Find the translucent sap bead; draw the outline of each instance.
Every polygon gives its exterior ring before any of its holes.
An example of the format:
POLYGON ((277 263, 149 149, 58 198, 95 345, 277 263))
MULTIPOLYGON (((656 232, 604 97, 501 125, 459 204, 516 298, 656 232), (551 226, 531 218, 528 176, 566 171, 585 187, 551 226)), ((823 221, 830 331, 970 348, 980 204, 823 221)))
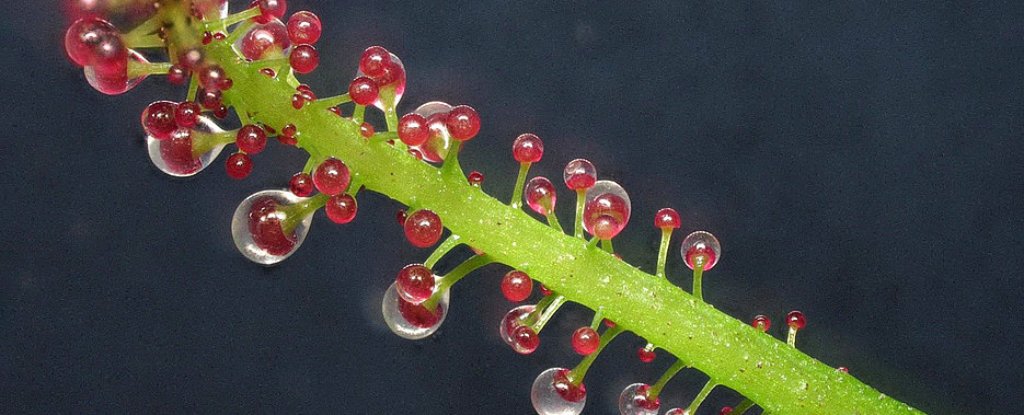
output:
POLYGON ((713 268, 717 263, 721 255, 721 247, 719 242, 715 236, 710 233, 703 231, 697 231, 688 235, 683 241, 681 247, 681 255, 688 267, 695 270, 697 263, 702 263, 705 271, 713 268))
MULTIPOLYGON (((391 104, 392 109, 396 107, 404 94, 406 83, 406 74, 404 65, 400 59, 395 55, 389 52, 390 60, 384 63, 382 75, 376 76, 370 76, 364 73, 361 69, 357 71, 356 77, 366 76, 376 81, 379 87, 380 91, 378 98, 372 105, 385 112, 389 111, 387 110, 384 100, 389 97, 393 97, 391 104)), ((447 108, 450 112, 451 107, 447 108)))
POLYGON ((575 386, 567 379, 568 369, 560 368, 550 368, 541 373, 534 381, 531 391, 531 400, 535 410, 541 415, 576 415, 581 413, 586 403, 586 393, 584 385, 575 386))
POLYGON ((279 58, 287 56, 288 49, 291 45, 286 26, 279 19, 273 19, 264 24, 256 24, 237 40, 234 47, 241 52, 245 58, 252 60, 257 60, 275 58, 279 58))
POLYGON ((129 68, 136 64, 142 67, 148 66, 149 62, 141 54, 128 48, 126 60, 113 64, 102 66, 84 66, 84 74, 87 81, 92 87, 103 94, 112 95, 118 95, 132 89, 149 75, 144 74, 129 78, 129 68))
POLYGON ((649 385, 642 383, 635 383, 626 387, 620 395, 618 403, 620 414, 625 415, 656 415, 660 406, 660 402, 658 398, 652 400, 648 398, 649 385))
POLYGON ((610 239, 619 233, 626 225, 630 217, 631 203, 628 195, 620 185, 612 181, 602 180, 594 183, 593 187, 589 189, 586 197, 583 218, 584 228, 591 234, 602 239, 610 239))
POLYGON ((686 409, 680 408, 674 408, 669 410, 664 414, 667 415, 689 415, 688 411, 686 409))
POLYGON ((539 176, 531 179, 525 187, 524 196, 528 206, 537 213, 542 215, 546 215, 550 212, 554 211, 557 199, 554 185, 545 177, 539 176))
POLYGON ((288 218, 289 209, 308 199, 298 197, 286 190, 265 190, 256 193, 243 200, 236 210, 232 219, 232 235, 237 248, 248 259, 261 265, 271 265, 282 261, 295 252, 305 239, 313 216, 312 211, 299 221, 290 232, 285 232, 284 227, 288 218))
POLYGON ((418 107, 413 113, 420 115, 427 121, 428 136, 427 140, 420 145, 410 147, 419 151, 422 156, 423 160, 436 163, 444 161, 448 154, 452 146, 453 141, 446 125, 447 116, 453 107, 446 103, 438 101, 432 101, 424 104, 418 107))
POLYGON ((573 190, 588 189, 595 185, 597 174, 596 169, 592 163, 585 159, 576 159, 569 162, 565 167, 563 173, 563 179, 568 188, 573 190))
POLYGON ((535 305, 523 305, 510 310, 503 318, 499 326, 499 333, 502 340, 518 353, 523 354, 528 354, 537 348, 535 344, 521 344, 521 338, 516 335, 516 329, 525 326, 528 318, 535 309, 535 305))
POLYGON ((400 297, 396 288, 396 283, 392 283, 385 293, 382 303, 382 312, 386 323, 392 332, 401 337, 412 340, 417 340, 425 338, 436 332, 443 322, 448 312, 450 297, 450 291, 446 291, 434 310, 430 310, 421 305, 411 304, 400 297))
POLYGON ((223 133, 222 129, 206 116, 198 116, 196 123, 191 129, 179 128, 167 139, 159 140, 151 136, 146 138, 148 152, 151 160, 158 169, 169 175, 177 177, 186 177, 194 175, 209 166, 224 148, 224 144, 212 144, 211 142, 217 134, 223 133))

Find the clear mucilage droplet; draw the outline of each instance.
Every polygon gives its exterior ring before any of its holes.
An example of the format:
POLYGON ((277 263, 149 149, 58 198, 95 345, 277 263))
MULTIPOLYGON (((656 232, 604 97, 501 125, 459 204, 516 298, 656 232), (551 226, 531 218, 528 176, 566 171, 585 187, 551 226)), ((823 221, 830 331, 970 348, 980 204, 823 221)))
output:
POLYGON ((235 42, 234 46, 246 59, 255 60, 282 58, 288 56, 289 49, 292 45, 287 32, 285 24, 275 18, 264 24, 255 24, 235 42))
POLYGON ((584 209, 583 222, 584 227, 587 232, 601 239, 610 239, 618 234, 627 225, 631 211, 631 204, 629 196, 623 188, 615 182, 607 180, 598 180, 587 192, 584 209))
POLYGON ((434 101, 423 104, 412 112, 422 116, 427 120, 428 138, 422 145, 410 147, 419 151, 425 161, 436 163, 444 161, 452 147, 453 140, 447 128, 446 123, 447 116, 453 107, 446 103, 438 101, 434 101))
POLYGON ((413 304, 406 301, 400 296, 396 288, 396 283, 392 283, 385 293, 382 302, 382 312, 386 323, 391 331, 404 339, 417 340, 425 338, 437 331, 444 321, 447 315, 450 301, 450 290, 444 293, 434 310, 429 310, 421 304, 413 304))
POLYGON ((657 415, 660 404, 658 399, 651 400, 648 396, 649 385, 642 383, 635 383, 626 387, 619 396, 618 407, 621 415, 657 415))
POLYGON ((503 318, 499 325, 499 333, 502 340, 516 351, 520 353, 524 352, 513 334, 516 328, 527 324, 527 321, 536 308, 535 305, 523 305, 510 310, 503 318))
POLYGON ((106 65, 104 70, 97 66, 85 66, 83 69, 85 77, 90 86, 102 93, 109 95, 119 95, 132 89, 144 80, 148 75, 138 75, 133 77, 129 77, 129 68, 133 65, 149 65, 149 62, 139 53, 128 48, 127 53, 127 59, 118 65, 106 65))
POLYGON ((695 269, 697 264, 702 264, 705 271, 713 268, 717 263, 721 256, 721 245, 715 236, 710 233, 703 231, 697 231, 688 235, 683 241, 680 249, 682 257, 689 268, 695 269))
POLYGON ((534 409, 541 415, 577 415, 581 413, 586 403, 586 391, 584 385, 575 386, 566 378, 570 370, 556 367, 545 370, 535 380, 531 389, 531 399, 534 409))
MULTIPOLYGON (((367 76, 377 82, 380 91, 377 100, 372 104, 382 111, 388 112, 388 107, 396 108, 404 94, 406 86, 406 71, 401 59, 389 52, 390 60, 384 68, 384 72, 380 76, 374 77, 366 75, 362 70, 357 70, 356 78, 363 76, 367 76)), ((450 112, 451 107, 447 108, 450 112)))
POLYGON ((232 235, 237 248, 248 259, 261 265, 271 265, 281 262, 297 250, 307 236, 315 208, 305 213, 302 204, 310 199, 296 196, 289 191, 276 189, 260 191, 243 200, 236 210, 232 219, 232 235), (301 217, 294 217, 290 215, 304 215, 301 217))
POLYGON ((186 177, 194 175, 208 167, 224 148, 224 144, 217 143, 216 136, 224 132, 221 128, 208 117, 199 115, 196 125, 190 129, 184 128, 179 128, 167 139, 159 140, 150 136, 146 137, 147 147, 150 159, 157 168, 166 174, 177 177, 186 177))

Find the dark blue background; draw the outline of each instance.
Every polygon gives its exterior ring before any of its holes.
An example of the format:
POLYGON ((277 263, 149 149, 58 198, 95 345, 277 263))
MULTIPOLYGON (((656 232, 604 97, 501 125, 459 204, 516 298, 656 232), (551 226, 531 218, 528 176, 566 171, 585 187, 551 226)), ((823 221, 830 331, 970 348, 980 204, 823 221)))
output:
MULTIPOLYGON (((880 390, 932 414, 1011 411, 1022 385, 1021 356, 1024 123, 1024 7, 1019 1, 855 2, 497 2, 451 1, 441 3, 292 1, 290 10, 313 9, 325 23, 320 70, 303 78, 322 95, 345 90, 362 48, 381 43, 400 56, 408 68, 409 87, 400 111, 430 100, 472 104, 483 114, 484 130, 459 159, 486 174, 485 190, 503 198, 510 194, 515 168, 507 150, 516 134, 531 131, 543 137, 548 153, 534 172, 556 177, 565 161, 579 156, 594 160, 602 177, 617 180, 631 192, 635 219, 615 244, 627 260, 650 271, 659 233, 650 225, 653 212, 668 205, 682 211, 685 231, 709 229, 723 241, 724 259, 705 279, 707 300, 743 321, 761 312, 778 321, 789 309, 803 309, 810 323, 799 339, 800 347, 829 365, 841 365, 880 390)), ((240 199, 257 190, 281 186, 305 162, 298 151, 276 147, 255 157, 256 173, 236 183, 217 165, 190 181, 167 178, 150 165, 142 143, 137 114, 153 99, 182 99, 183 91, 152 78, 127 95, 111 98, 92 91, 60 49, 64 23, 55 2, 7 2, 0 17, 0 89, 5 99, 0 150, 0 192, 5 210, 0 225, 0 411, 7 413, 328 413, 529 414, 529 385, 544 368, 576 364, 567 335, 590 316, 572 305, 545 331, 540 351, 526 358, 514 354, 497 339, 496 323, 510 306, 496 288, 503 269, 493 267, 455 287, 449 320, 434 339, 410 343, 389 333, 379 314, 379 298, 401 266, 427 256, 406 243, 393 217, 398 205, 378 195, 361 195, 359 219, 340 227, 318 214, 307 242, 293 258, 270 270, 248 263, 235 250, 229 234, 229 218, 240 199)), ((672 358, 642 366, 634 357, 641 340, 628 335, 612 344, 588 377, 588 413, 613 413, 617 394, 628 382, 653 381, 672 358)), ((705 380, 698 372, 683 372, 662 396, 665 408, 685 405, 705 380)), ((715 392, 701 414, 711 414, 740 398, 725 390, 715 392)), ((668 269, 674 282, 690 284, 675 256, 668 269)), ((573 200, 563 191, 563 208, 573 200)))

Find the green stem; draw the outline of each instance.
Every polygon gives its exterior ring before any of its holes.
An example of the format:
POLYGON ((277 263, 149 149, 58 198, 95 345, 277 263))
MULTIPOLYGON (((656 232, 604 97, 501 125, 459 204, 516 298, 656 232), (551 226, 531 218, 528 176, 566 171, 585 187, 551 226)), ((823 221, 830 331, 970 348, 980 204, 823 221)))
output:
POLYGON ((325 109, 347 103, 352 102, 349 94, 345 94, 339 95, 323 98, 319 98, 315 101, 309 104, 310 108, 325 109))
MULTIPOLYGON (((551 298, 542 310, 539 302, 536 310, 540 310, 540 314, 537 316, 536 321, 531 324, 531 327, 538 335, 544 327, 551 319, 562 305, 566 303, 567 299, 563 296, 555 294, 550 295, 544 299, 551 298)), ((543 299, 540 303, 544 303, 543 299)))
POLYGON ((680 371, 688 366, 684 361, 680 359, 675 362, 670 368, 665 371, 655 384, 648 389, 647 396, 652 400, 656 399, 660 394, 660 393, 670 380, 680 371))
POLYGON ((237 40, 240 37, 244 34, 249 31, 250 28, 256 24, 254 20, 246 20, 236 27, 229 33, 224 42, 229 45, 233 45, 237 40))
POLYGON ((515 209, 519 209, 522 205, 522 195, 527 175, 531 165, 529 162, 521 162, 520 166, 510 202, 509 201, 509 206, 515 209))
POLYGON ((612 243, 613 242, 609 239, 607 240, 601 240, 601 246, 603 250, 610 254, 614 254, 614 249, 612 243))
POLYGON ((459 235, 452 234, 436 248, 432 254, 424 261, 424 266, 433 270, 434 265, 446 254, 461 243, 459 235))
POLYGON ((582 383, 588 370, 601 352, 613 339, 624 331, 621 325, 607 329, 600 337, 600 344, 597 350, 593 353, 583 358, 577 366, 570 371, 567 377, 573 385, 578 386, 582 383))
POLYGON ((440 279, 433 294, 430 298, 423 302, 423 306, 430 310, 434 310, 440 300, 449 289, 456 283, 473 271, 494 262, 493 258, 487 255, 474 256, 465 261, 440 279))
POLYGON ((574 236, 577 238, 583 238, 583 215, 587 189, 576 189, 577 198, 574 227, 574 236))
POLYGON ((698 261, 693 271, 693 296, 697 298, 698 300, 703 301, 702 292, 702 285, 703 263, 702 261, 698 261))
POLYGON ((197 93, 199 80, 197 75, 193 75, 191 78, 186 96, 186 101, 194 101, 196 97, 197 93))
POLYGON ((324 206, 329 198, 329 196, 324 194, 319 194, 293 206, 287 207, 282 209, 286 214, 286 218, 281 222, 281 227, 285 234, 289 234, 308 216, 324 206))
POLYGON ((705 399, 712 391, 718 385, 713 379, 709 379, 702 389, 694 399, 688 408, 686 413, 691 414, 695 414, 697 410, 705 399))
MULTIPOLYGON (((440 215, 449 231, 462 236, 466 243, 488 253, 494 260, 518 269, 529 269, 532 276, 568 299, 593 309, 603 306, 607 317, 683 360, 770 411, 792 415, 824 415, 860 413, 877 415, 921 413, 790 347, 777 347, 781 342, 687 294, 664 279, 659 279, 605 253, 588 248, 580 239, 565 235, 468 185, 464 179, 439 174, 436 167, 404 155, 382 141, 363 139, 355 123, 338 123, 336 116, 327 111, 293 110, 289 101, 297 85, 292 77, 269 78, 258 72, 261 66, 240 64, 231 46, 222 41, 205 46, 208 57, 222 65, 234 81, 234 88, 224 92, 225 99, 253 115, 253 120, 270 126, 298 125, 312 157, 336 156, 365 178, 365 188, 388 196, 400 203, 428 208, 440 215)), ((186 33, 168 38, 194 39, 196 35, 186 33)), ((177 25, 172 30, 195 30, 187 25, 177 25)))
POLYGON ((167 74, 172 65, 170 62, 146 63, 129 62, 127 73, 128 78, 131 79, 141 76, 167 74))
MULTIPOLYGON (((364 121, 364 117, 366 106, 360 105, 356 105, 353 111, 352 120, 354 120, 357 125, 361 125, 364 121)), ((389 127, 389 131, 392 131, 389 127)))
POLYGON ((666 265, 668 248, 670 243, 672 232, 672 227, 667 227, 662 229, 662 235, 659 250, 656 272, 655 276, 661 278, 665 278, 665 267, 666 265))
POLYGON ((207 23, 206 30, 222 30, 235 24, 245 21, 251 21, 251 19, 260 15, 262 11, 257 7, 252 7, 237 13, 232 14, 221 20, 207 23))
POLYGON ((790 346, 795 347, 796 335, 798 330, 790 325, 788 332, 787 339, 787 344, 790 346))
POLYGON ((732 412, 730 412, 730 415, 742 415, 748 411, 755 403, 749 399, 746 399, 733 408, 732 412))
POLYGON ((553 211, 548 210, 546 215, 545 215, 549 225, 560 233, 564 233, 562 228, 558 221, 557 217, 553 211))

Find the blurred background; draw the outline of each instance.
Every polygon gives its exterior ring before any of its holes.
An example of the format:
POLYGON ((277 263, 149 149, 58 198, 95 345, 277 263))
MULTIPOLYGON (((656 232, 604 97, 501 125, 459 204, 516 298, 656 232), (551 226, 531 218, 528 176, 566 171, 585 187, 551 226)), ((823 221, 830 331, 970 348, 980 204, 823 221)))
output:
MULTIPOLYGON (((809 319, 797 342, 802 350, 929 414, 1003 412, 1024 387, 1021 371, 1024 172, 1024 5, 1018 2, 666 2, 337 2, 292 0, 288 11, 313 10, 324 22, 320 69, 302 78, 322 97, 346 90, 363 48, 380 43, 402 58, 410 77, 400 113, 432 100, 471 104, 482 114, 484 129, 459 157, 466 169, 485 173, 484 190, 504 200, 511 194, 516 166, 509 153, 513 138, 533 131, 545 140, 546 155, 532 172, 554 178, 572 157, 592 159, 602 178, 619 181, 633 198, 633 220, 614 244, 627 261, 651 272, 660 233, 651 225, 655 210, 670 206, 681 212, 684 224, 671 248, 690 230, 710 230, 723 242, 723 260, 705 278, 705 299, 744 322, 763 312, 776 322, 771 331, 781 337, 785 312, 799 308, 809 319)), ((119 98, 92 91, 61 49, 65 21, 58 1, 8 2, 0 18, 0 41, 7 52, 0 62, 0 88, 5 98, 0 149, 0 182, 5 218, 0 225, 0 413, 315 413, 532 414, 528 391, 534 377, 548 367, 576 365, 568 337, 591 313, 570 304, 544 332, 537 353, 517 356, 497 338, 497 321, 511 307, 497 288, 506 268, 490 267, 454 287, 449 318, 435 337, 414 343, 389 333, 379 312, 380 297, 402 265, 423 260, 430 252, 410 247, 393 217, 400 205, 378 194, 360 194, 360 215, 353 224, 337 226, 318 213, 307 241, 295 255, 273 269, 243 260, 231 240, 228 223, 239 200, 258 190, 283 187, 304 162, 301 151, 273 144, 255 158, 255 173, 240 183, 224 175, 222 158, 194 179, 171 179, 152 166, 143 145, 139 114, 151 100, 184 98, 184 91, 154 77, 119 98)), ((653 364, 641 364, 634 353, 645 341, 627 334, 609 346, 588 376, 588 413, 615 413, 617 394, 630 382, 653 382, 674 359, 663 354, 653 364)), ((662 396, 663 408, 687 405, 706 379, 697 371, 683 371, 662 396)), ((711 414, 742 399, 724 388, 713 393, 699 414, 711 414)), ((671 281, 689 287, 689 271, 674 254, 668 263, 671 281)), ((572 196, 561 188, 562 223, 570 223, 572 196)))

